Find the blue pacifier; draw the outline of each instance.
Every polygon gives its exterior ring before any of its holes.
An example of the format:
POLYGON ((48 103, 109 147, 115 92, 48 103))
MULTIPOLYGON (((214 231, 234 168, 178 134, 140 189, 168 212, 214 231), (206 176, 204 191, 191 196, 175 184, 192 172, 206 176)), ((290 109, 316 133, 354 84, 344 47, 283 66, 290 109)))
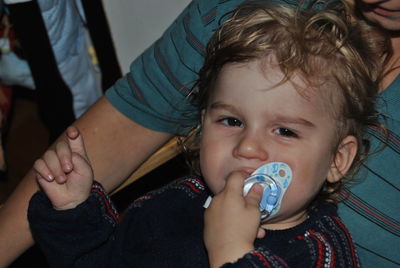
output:
POLYGON ((280 162, 271 162, 260 167, 252 173, 250 177, 245 180, 244 185, 243 194, 245 197, 253 185, 257 183, 261 185, 264 189, 262 197, 260 202, 259 207, 261 214, 261 220, 267 217, 275 214, 279 211, 282 199, 292 179, 292 171, 288 165, 284 163, 280 162))

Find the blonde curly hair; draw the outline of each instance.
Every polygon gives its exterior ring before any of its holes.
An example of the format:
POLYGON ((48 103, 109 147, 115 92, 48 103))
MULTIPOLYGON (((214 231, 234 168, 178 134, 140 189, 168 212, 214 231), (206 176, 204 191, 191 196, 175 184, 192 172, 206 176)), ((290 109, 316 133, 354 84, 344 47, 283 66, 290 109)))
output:
MULTIPOLYGON (((221 69, 228 63, 238 63, 264 59, 272 55, 276 59, 277 65, 285 76, 280 83, 289 82, 294 75, 301 77, 307 87, 295 87, 305 99, 309 88, 320 90, 330 112, 337 123, 337 139, 331 151, 336 152, 341 140, 349 134, 357 138, 359 147, 348 176, 344 176, 338 183, 326 184, 319 196, 328 201, 337 201, 341 186, 351 180, 352 174, 357 171, 368 150, 363 144, 363 135, 366 126, 377 122, 374 105, 381 77, 381 73, 389 46, 386 38, 376 29, 362 21, 354 18, 351 7, 341 1, 333 1, 321 10, 317 6, 321 1, 310 1, 308 8, 301 8, 265 1, 249 1, 237 7, 232 14, 213 35, 207 46, 207 55, 196 86, 195 99, 199 112, 206 108, 217 77, 221 69)), ((191 159, 191 166, 199 173, 198 150, 201 126, 198 126, 183 142, 184 147, 191 159)))

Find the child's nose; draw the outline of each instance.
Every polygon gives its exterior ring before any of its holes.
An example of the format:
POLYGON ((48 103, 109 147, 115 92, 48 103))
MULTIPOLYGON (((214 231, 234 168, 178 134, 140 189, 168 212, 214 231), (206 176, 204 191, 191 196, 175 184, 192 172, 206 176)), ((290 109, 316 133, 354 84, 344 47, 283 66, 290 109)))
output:
POLYGON ((261 137, 254 134, 244 134, 239 141, 233 152, 234 156, 239 158, 241 157, 251 159, 257 159, 261 161, 266 161, 268 158, 268 153, 266 149, 266 141, 261 137))

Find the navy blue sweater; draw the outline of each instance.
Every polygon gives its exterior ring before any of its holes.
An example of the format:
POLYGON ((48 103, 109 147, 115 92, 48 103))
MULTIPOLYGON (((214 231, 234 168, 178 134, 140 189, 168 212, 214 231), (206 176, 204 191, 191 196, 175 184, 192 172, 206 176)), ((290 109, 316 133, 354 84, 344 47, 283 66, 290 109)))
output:
MULTIPOLYGON (((48 198, 41 192, 36 193, 31 200, 28 212, 29 222, 36 241, 44 252, 51 267, 208 267, 208 257, 203 241, 203 205, 209 194, 202 180, 197 177, 187 177, 143 196, 131 204, 119 223, 120 218, 101 186, 95 182, 92 188, 92 192, 88 200, 71 210, 59 211, 54 210, 48 198)), ((320 204, 310 210, 309 218, 298 226, 285 230, 273 231, 268 229, 265 239, 256 239, 255 244, 256 250, 247 254, 235 263, 227 263, 225 267, 359 267, 359 263, 351 237, 337 215, 335 206, 330 204, 320 204)))

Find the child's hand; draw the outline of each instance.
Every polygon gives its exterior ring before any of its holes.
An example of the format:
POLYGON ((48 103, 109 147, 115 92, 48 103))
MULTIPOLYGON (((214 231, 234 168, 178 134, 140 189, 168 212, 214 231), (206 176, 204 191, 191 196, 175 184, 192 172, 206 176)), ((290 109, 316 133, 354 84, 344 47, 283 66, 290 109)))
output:
POLYGON ((228 176, 224 190, 215 196, 210 205, 205 212, 205 220, 204 241, 209 255, 209 259, 211 267, 218 267, 227 262, 233 262, 242 257, 247 253, 254 249, 253 243, 257 235, 263 236, 259 234, 260 218, 259 203, 263 190, 261 186, 257 184, 253 186, 246 197, 243 197, 243 190, 245 174, 235 172, 228 176))
POLYGON ((51 201, 54 208, 58 210, 64 210, 74 208, 88 198, 93 181, 93 173, 85 149, 83 139, 76 127, 69 127, 66 132, 68 142, 64 140, 57 143, 55 149, 51 149, 45 152, 43 156, 34 162, 34 168, 37 173, 37 180, 42 189, 51 201))

